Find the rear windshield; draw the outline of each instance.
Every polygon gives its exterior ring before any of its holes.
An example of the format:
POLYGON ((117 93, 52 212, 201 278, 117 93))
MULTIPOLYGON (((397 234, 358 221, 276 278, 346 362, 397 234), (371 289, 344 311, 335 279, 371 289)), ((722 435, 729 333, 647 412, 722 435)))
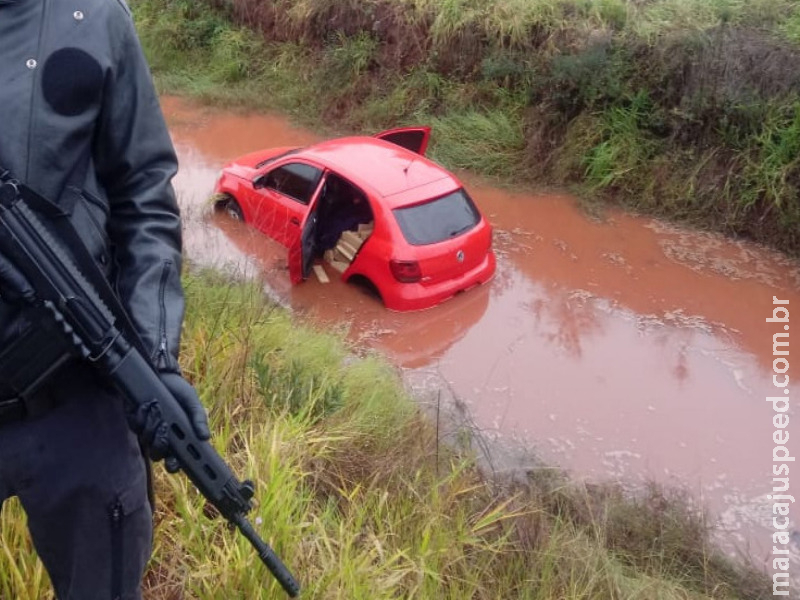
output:
POLYGON ((462 188, 448 195, 418 205, 394 209, 393 212, 404 236, 410 245, 425 245, 440 242, 459 235, 473 228, 480 221, 480 216, 472 201, 462 188))

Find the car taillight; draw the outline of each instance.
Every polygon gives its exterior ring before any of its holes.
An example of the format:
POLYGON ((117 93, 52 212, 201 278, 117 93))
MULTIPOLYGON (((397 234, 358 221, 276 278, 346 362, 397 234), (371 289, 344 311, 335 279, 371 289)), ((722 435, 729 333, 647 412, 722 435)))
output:
POLYGON ((396 280, 403 283, 414 283, 419 281, 422 275, 418 261, 414 261, 390 260, 390 266, 392 273, 396 280))

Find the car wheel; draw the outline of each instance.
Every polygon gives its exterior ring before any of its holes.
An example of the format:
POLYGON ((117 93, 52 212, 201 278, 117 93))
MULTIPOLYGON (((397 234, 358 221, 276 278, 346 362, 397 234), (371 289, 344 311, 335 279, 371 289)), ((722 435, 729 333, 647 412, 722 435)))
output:
POLYGON ((365 276, 356 274, 350 277, 347 282, 354 285, 367 295, 383 303, 383 300, 380 291, 372 281, 365 276))
POLYGON ((238 202, 233 197, 227 196, 215 204, 217 212, 224 212, 233 220, 244 222, 244 214, 238 202))

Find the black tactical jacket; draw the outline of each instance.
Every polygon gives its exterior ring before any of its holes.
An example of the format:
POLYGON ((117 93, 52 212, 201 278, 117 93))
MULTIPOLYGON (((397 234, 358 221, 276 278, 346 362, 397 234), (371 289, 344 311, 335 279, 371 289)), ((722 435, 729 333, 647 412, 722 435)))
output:
POLYGON ((99 265, 107 274, 159 368, 175 371, 184 304, 180 282, 181 236, 179 213, 170 181, 177 169, 176 157, 128 9, 120 0, 0 0, 0 164, 41 194, 58 203, 69 215, 99 265))

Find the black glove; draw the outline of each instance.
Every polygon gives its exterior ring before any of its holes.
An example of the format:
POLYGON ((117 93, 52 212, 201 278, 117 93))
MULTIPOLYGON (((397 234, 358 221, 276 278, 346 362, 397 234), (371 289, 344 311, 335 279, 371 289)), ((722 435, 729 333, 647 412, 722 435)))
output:
MULTIPOLYGON (((158 401, 154 398, 151 402, 135 407, 128 414, 129 422, 136 433, 140 436, 147 447, 151 458, 155 461, 164 459, 166 470, 172 473, 179 471, 179 464, 176 458, 170 454, 168 428, 162 417, 158 401)), ((172 372, 164 372, 159 374, 161 380, 185 412, 197 436, 202 440, 208 440, 210 436, 206 412, 195 390, 180 374, 172 372)))

